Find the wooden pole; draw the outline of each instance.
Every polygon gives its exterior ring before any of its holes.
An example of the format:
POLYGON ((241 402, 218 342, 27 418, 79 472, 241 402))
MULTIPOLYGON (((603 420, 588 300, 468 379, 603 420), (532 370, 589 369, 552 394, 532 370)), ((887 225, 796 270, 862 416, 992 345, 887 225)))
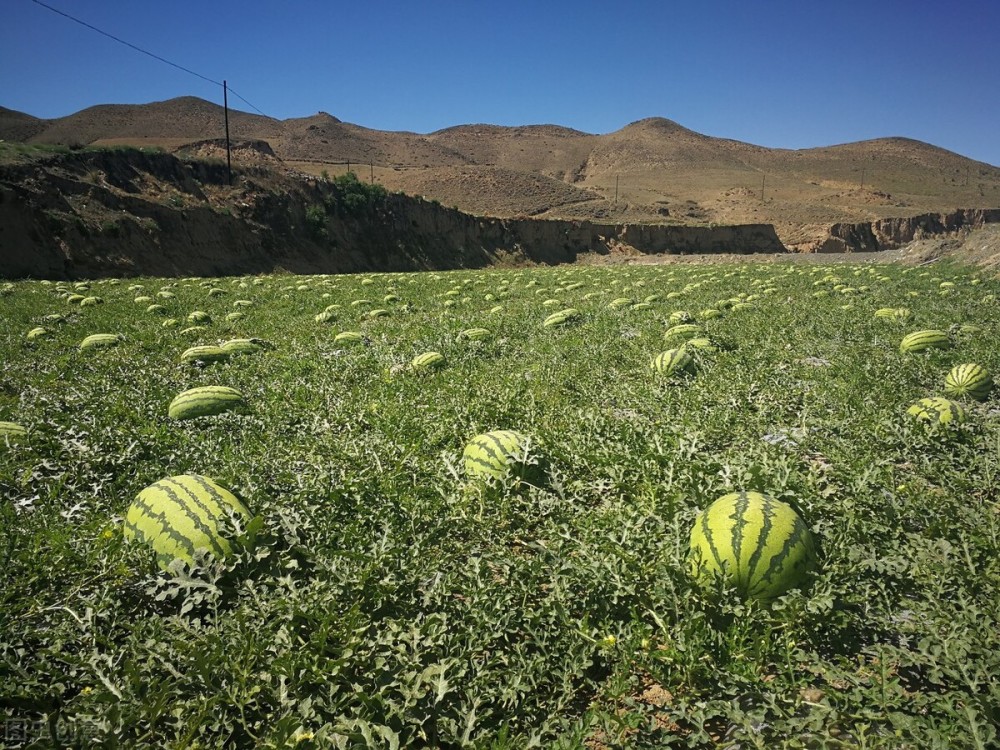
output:
POLYGON ((764 189, 765 185, 766 175, 762 175, 761 197, 760 199, 763 203, 764 199, 764 189))
POLYGON ((615 199, 614 202, 616 206, 618 202, 619 190, 619 177, 620 176, 616 175, 615 199))
POLYGON ((370 161, 370 180, 371 184, 374 184, 374 176, 373 161, 370 161))
POLYGON ((227 177, 229 186, 232 186, 231 151, 228 110, 228 100, 227 81, 223 80, 224 96, 224 108, 225 130, 227 157, 227 177))

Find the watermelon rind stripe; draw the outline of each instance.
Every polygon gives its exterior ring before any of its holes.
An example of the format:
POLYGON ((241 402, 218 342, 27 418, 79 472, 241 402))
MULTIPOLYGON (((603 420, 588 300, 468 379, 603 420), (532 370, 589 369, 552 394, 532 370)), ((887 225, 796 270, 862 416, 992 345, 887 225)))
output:
POLYGON ((155 485, 156 489, 165 493, 169 498, 175 502, 184 515, 190 519, 193 526, 207 538, 219 556, 225 555, 227 551, 221 546, 217 537, 217 530, 207 524, 205 519, 198 515, 191 506, 193 505, 204 512, 206 517, 211 519, 214 514, 196 497, 192 491, 183 484, 168 478, 155 485), (170 485, 184 489, 186 493, 193 501, 189 504, 184 502, 170 485))
POLYGON ((749 499, 746 492, 740 492, 733 500, 733 512, 731 516, 734 524, 732 533, 733 537, 734 557, 737 568, 737 578, 740 588, 745 587, 747 571, 742 568, 742 546, 745 528, 750 524, 747 515, 749 504, 749 499))
POLYGON ((145 501, 140 492, 140 496, 136 498, 130 510, 136 510, 141 511, 138 515, 138 520, 131 523, 137 534, 141 534, 141 541, 152 543, 158 536, 165 535, 183 547, 192 558, 196 548, 192 540, 181 533, 170 523, 163 509, 157 511, 145 501), (159 522, 161 529, 161 533, 153 537, 140 527, 139 523, 146 520, 153 522, 159 522))
POLYGON ((194 483, 208 492, 209 500, 197 493, 196 489, 190 486, 190 482, 194 479, 194 475, 185 475, 179 478, 168 478, 161 481, 164 484, 181 489, 190 500, 191 504, 204 513, 205 519, 215 520, 225 514, 226 500, 217 492, 196 482, 194 483))
POLYGON ((498 440, 487 434, 481 436, 475 443, 476 446, 490 457, 500 464, 506 464, 507 457, 503 451, 503 447, 498 440))
POLYGON ((215 401, 229 402, 237 400, 242 400, 242 394, 232 390, 220 390, 208 392, 199 389, 197 392, 188 392, 180 394, 172 403, 177 406, 188 404, 190 402, 215 401))
POLYGON ((485 472, 496 475, 500 470, 497 466, 488 462, 477 456, 469 455, 465 455, 466 463, 470 462, 482 468, 485 472))
POLYGON ((195 474, 191 474, 186 476, 188 476, 213 497, 222 509, 222 513, 226 513, 226 507, 246 517, 250 516, 249 510, 231 493, 227 493, 229 497, 224 496, 217 485, 203 476, 195 474))
POLYGON ((773 520, 776 516, 776 506, 768 496, 762 495, 762 525, 756 547, 748 562, 747 569, 747 586, 752 589, 760 582, 757 568, 769 543, 773 527, 773 520))
POLYGON ((787 559, 792 551, 801 543, 805 543, 807 536, 808 530, 803 522, 796 517, 793 532, 786 539, 780 551, 770 559, 767 569, 756 585, 748 593, 753 596, 764 591, 772 579, 783 571, 787 559))
MULTIPOLYGON (((188 520, 194 532, 201 535, 207 542, 209 549, 218 556, 224 556, 228 551, 219 540, 217 529, 207 523, 205 519, 201 518, 190 505, 185 504, 183 500, 170 488, 159 483, 143 492, 154 490, 162 493, 167 497, 158 497, 157 502, 165 504, 169 500, 173 501, 179 514, 188 520)), ((152 513, 152 509, 142 497, 142 492, 136 502, 141 507, 145 507, 152 513)), ((187 537, 167 520, 173 531, 183 537, 187 537)), ((189 537, 188 541, 192 548, 196 548, 195 539, 189 537)))
POLYGON ((701 513, 700 523, 703 536, 708 544, 711 553, 716 563, 717 567, 720 571, 724 570, 724 562, 716 545, 713 538, 713 534, 709 525, 708 514, 707 510, 701 513))
MULTIPOLYGON (((181 533, 171 525, 163 511, 157 512, 143 501, 137 499, 130 509, 130 516, 134 511, 138 517, 135 521, 126 521, 126 538, 130 529, 138 541, 151 544, 159 537, 166 536, 178 544, 187 554, 188 558, 193 559, 195 548, 193 541, 181 533), (141 526, 145 523, 153 523, 158 524, 158 532, 154 534, 152 528, 148 531, 141 526)), ((157 557, 169 563, 170 556, 163 553, 158 553, 157 557)))

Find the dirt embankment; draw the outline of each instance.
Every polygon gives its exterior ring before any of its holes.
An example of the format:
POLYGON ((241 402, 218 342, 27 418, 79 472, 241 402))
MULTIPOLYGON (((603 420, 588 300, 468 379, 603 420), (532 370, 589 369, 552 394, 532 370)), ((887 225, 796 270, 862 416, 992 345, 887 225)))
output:
POLYGON ((959 209, 949 213, 933 213, 904 218, 889 218, 859 223, 838 223, 831 226, 829 236, 814 248, 815 253, 872 252, 896 249, 915 240, 927 239, 935 236, 980 228, 988 224, 1000 222, 1000 209, 959 209))
POLYGON ((79 278, 111 275, 222 275, 268 272, 280 269, 308 274, 379 270, 392 271, 478 267, 499 263, 572 263, 582 255, 640 255, 646 253, 786 252, 772 227, 765 225, 716 227, 632 226, 573 221, 486 218, 469 215, 433 202, 381 191, 359 183, 293 177, 261 167, 241 168, 230 188, 223 162, 180 159, 173 155, 128 149, 53 154, 0 166, 0 277, 79 278))

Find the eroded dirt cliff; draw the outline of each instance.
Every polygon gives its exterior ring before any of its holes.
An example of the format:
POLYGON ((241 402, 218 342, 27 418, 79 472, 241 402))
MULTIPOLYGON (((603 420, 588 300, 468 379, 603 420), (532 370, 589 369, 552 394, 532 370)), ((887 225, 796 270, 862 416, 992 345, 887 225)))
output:
POLYGON ((272 171, 265 166, 242 168, 229 186, 225 164, 129 148, 21 155, 0 165, 0 277, 77 278, 117 275, 221 275, 271 272, 332 273, 377 270, 392 271, 478 267, 494 264, 567 263, 585 254, 704 253, 778 253, 786 251, 770 225, 681 227, 677 226, 599 224, 590 222, 476 217, 431 201, 390 193, 352 177, 332 180, 272 171))

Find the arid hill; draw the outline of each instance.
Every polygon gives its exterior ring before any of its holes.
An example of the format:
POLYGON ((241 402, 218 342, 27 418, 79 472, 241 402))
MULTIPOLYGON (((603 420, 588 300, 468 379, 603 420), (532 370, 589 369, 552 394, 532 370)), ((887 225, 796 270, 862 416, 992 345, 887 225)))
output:
MULTIPOLYGON (((379 131, 343 122, 323 112, 307 117, 282 120, 230 110, 230 135, 235 139, 266 142, 287 169, 315 174, 353 171, 388 188, 422 196, 480 215, 507 217, 527 216, 621 223, 723 224, 772 223, 786 246, 808 250, 828 236, 830 225, 1000 205, 1000 169, 912 139, 888 138, 799 150, 775 149, 699 134, 665 118, 644 119, 602 136, 553 125, 522 126, 462 125, 427 134, 379 131)), ((61 118, 46 121, 0 107, 0 139, 33 143, 158 146, 174 153, 192 143, 221 138, 224 132, 222 107, 197 98, 186 97, 143 105, 101 105, 61 118)))

